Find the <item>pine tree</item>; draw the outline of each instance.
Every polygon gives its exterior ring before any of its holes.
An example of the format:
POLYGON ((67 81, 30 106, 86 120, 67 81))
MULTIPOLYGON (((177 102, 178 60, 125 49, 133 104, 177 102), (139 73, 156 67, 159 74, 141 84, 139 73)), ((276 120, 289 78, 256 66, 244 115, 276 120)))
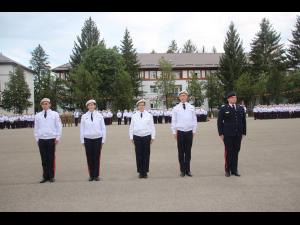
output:
POLYGON ((241 74, 245 72, 246 68, 246 58, 239 35, 236 30, 232 21, 227 32, 226 37, 224 44, 224 53, 220 59, 220 69, 219 78, 224 86, 225 93, 234 90, 236 80, 238 79, 241 74))
POLYGON ((202 53, 205 53, 205 46, 203 44, 202 49, 202 53))
POLYGON ((175 87, 175 76, 172 71, 172 65, 162 57, 159 61, 160 68, 161 74, 155 84, 156 86, 161 99, 161 100, 165 100, 166 107, 169 108, 171 105, 173 100, 173 96, 175 87))
POLYGON ((270 100, 274 100, 279 103, 280 94, 282 87, 283 89, 282 82, 286 66, 283 45, 279 43, 281 39, 280 35, 273 28, 269 21, 265 17, 260 24, 260 30, 252 42, 251 45, 250 59, 252 63, 251 66, 252 75, 252 79, 254 79, 254 84, 260 80, 260 76, 266 76, 263 80, 267 79, 266 86, 267 84, 266 90, 270 97, 263 99, 263 103, 269 103, 270 100))
POLYGON ((179 52, 177 44, 175 40, 172 40, 170 46, 169 45, 168 49, 166 53, 178 53, 179 52))
POLYGON ((215 46, 213 46, 212 51, 214 54, 217 53, 217 50, 215 46))
POLYGON ((156 52, 153 48, 151 52, 149 53, 154 54, 156 53, 156 52))
POLYGON ((79 43, 74 42, 74 47, 72 53, 72 55, 70 56, 72 68, 74 68, 81 62, 83 55, 84 51, 92 47, 93 46, 100 45, 98 44, 104 45, 104 40, 100 41, 100 33, 97 27, 95 22, 89 17, 85 22, 83 27, 81 31, 81 37, 77 36, 77 42, 79 43))
POLYGON ((50 68, 48 58, 48 56, 45 51, 40 44, 32 51, 32 57, 30 61, 31 67, 34 72, 34 93, 35 111, 36 113, 39 109, 40 101, 42 99, 41 94, 40 94, 43 88, 41 85, 42 84, 42 80, 44 80, 44 76, 48 76, 49 73, 50 75, 50 68))
POLYGON ((131 84, 134 90, 133 94, 136 98, 137 97, 142 93, 140 93, 141 81, 139 77, 139 64, 137 56, 136 49, 133 48, 132 37, 131 39, 130 34, 127 28, 126 28, 123 40, 121 46, 121 51, 125 66, 125 70, 129 75, 131 79, 131 84))
POLYGON ((190 39, 188 40, 187 40, 183 47, 182 52, 183 53, 197 53, 197 49, 196 45, 194 45, 190 39))
POLYGON ((297 16, 296 22, 295 29, 292 33, 293 39, 288 41, 292 42, 288 50, 288 55, 289 63, 292 68, 300 68, 300 16, 297 16))
POLYGON ((33 104, 27 99, 29 99, 31 95, 29 87, 25 80, 24 74, 24 70, 19 66, 17 66, 16 69, 15 74, 10 72, 8 84, 7 82, 7 88, 3 91, 2 96, 2 100, 3 108, 7 110, 8 111, 12 111, 15 113, 21 114, 31 106, 33 104))

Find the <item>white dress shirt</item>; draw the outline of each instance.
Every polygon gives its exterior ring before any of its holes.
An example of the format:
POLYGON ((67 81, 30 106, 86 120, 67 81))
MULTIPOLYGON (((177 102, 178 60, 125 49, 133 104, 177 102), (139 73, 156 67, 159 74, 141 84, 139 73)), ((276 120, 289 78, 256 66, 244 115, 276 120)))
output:
POLYGON ((103 137, 102 138, 102 143, 105 143, 106 135, 106 129, 103 116, 97 111, 94 111, 93 114, 93 122, 91 119, 91 112, 89 111, 82 115, 80 127, 80 140, 83 145, 84 143, 84 138, 94 139, 103 137))
POLYGON ((147 111, 143 111, 142 114, 142 118, 141 116, 141 112, 139 111, 135 113, 134 113, 132 117, 131 122, 129 129, 129 134, 130 140, 133 140, 133 137, 134 135, 142 137, 150 135, 152 139, 155 139, 155 127, 153 121, 153 116, 149 113, 147 111))
POLYGON ((177 130, 182 131, 188 131, 192 130, 194 134, 195 132, 196 134, 197 123, 197 119, 195 111, 195 107, 190 104, 187 101, 185 104, 186 108, 184 111, 183 107, 183 105, 181 102, 173 108, 172 113, 172 118, 171 129, 173 134, 177 134, 177 130))
POLYGON ((37 142, 40 139, 54 139, 59 140, 62 134, 62 126, 60 118, 58 113, 49 109, 47 111, 47 116, 45 119, 44 116, 45 111, 44 110, 36 114, 35 117, 34 135, 37 142))
POLYGON ((117 113, 117 118, 122 118, 122 113, 120 112, 117 113))

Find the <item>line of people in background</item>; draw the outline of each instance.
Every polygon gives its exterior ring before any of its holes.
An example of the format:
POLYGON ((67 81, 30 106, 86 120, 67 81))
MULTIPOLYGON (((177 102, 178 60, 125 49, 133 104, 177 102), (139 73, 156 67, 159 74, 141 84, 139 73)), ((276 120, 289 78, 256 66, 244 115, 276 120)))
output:
POLYGON ((280 104, 276 105, 275 104, 271 105, 258 105, 253 108, 254 119, 275 119, 280 118, 278 119, 285 118, 300 118, 300 104, 280 104))
MULTIPOLYGON (((10 129, 21 128, 34 127, 34 120, 35 116, 34 114, 20 115, 0 115, 0 130, 5 128, 10 129)), ((153 117, 154 124, 171 123, 172 121, 172 110, 171 108, 167 110, 157 109, 150 109, 149 112, 153 117)), ((64 112, 60 114, 60 117, 63 127, 72 127, 74 123, 76 128, 80 122, 82 114, 77 110, 74 112, 64 112)), ((134 111, 128 110, 124 110, 122 113, 119 109, 116 114, 118 125, 124 124, 125 125, 130 125, 132 116, 136 113, 136 108, 134 111)), ((102 115, 104 119, 105 125, 112 125, 113 119, 114 114, 109 110, 99 110, 98 112, 102 115)), ((196 110, 197 122, 203 122, 207 121, 207 111, 203 107, 199 108, 197 106, 196 110)))
POLYGON ((10 115, 6 115, 0 114, 0 129, 10 129, 25 128, 29 128, 27 127, 33 128, 34 126, 34 121, 35 117, 34 114, 26 114, 22 115, 18 114, 10 115))
MULTIPOLYGON (((172 108, 167 109, 151 109, 147 111, 153 116, 153 120, 154 124, 171 123, 172 121, 172 108)), ((118 110, 117 115, 116 113, 118 124, 119 125, 121 125, 123 120, 125 125, 129 124, 130 126, 132 116, 136 113, 136 110, 133 111, 129 110, 124 110, 124 112, 118 110)), ((196 107, 196 110, 197 122, 203 122, 207 121, 207 111, 202 107, 196 107)))

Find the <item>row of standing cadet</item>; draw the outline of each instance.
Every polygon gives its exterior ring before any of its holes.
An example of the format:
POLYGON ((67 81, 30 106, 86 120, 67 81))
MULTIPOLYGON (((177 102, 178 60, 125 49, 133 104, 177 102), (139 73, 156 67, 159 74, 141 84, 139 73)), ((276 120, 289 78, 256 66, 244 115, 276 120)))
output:
POLYGON ((253 108, 253 115, 255 120, 258 119, 262 120, 263 119, 279 119, 296 118, 300 118, 300 104, 280 104, 276 105, 258 105, 253 108))
POLYGON ((32 114, 26 114, 22 115, 18 114, 10 115, 4 115, 0 114, 0 129, 11 129, 28 128, 28 127, 33 128, 34 126, 34 115, 32 114))

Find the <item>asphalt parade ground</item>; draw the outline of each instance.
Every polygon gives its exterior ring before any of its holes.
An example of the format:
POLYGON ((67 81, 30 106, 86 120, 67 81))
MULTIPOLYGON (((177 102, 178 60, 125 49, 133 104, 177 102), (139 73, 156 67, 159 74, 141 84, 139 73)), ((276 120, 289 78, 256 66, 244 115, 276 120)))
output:
POLYGON ((254 120, 248 117, 247 124, 247 136, 243 139, 239 159, 239 170, 241 177, 224 177, 224 146, 218 136, 217 131, 216 118, 206 122, 198 123, 198 129, 193 142, 192 153, 191 170, 193 177, 180 177, 176 141, 171 133, 170 124, 156 124, 156 138, 151 147, 150 164, 150 170, 148 179, 139 179, 136 170, 134 147, 129 140, 128 130, 129 126, 113 124, 107 127, 107 140, 102 150, 100 172, 101 181, 88 182, 88 172, 85 151, 79 140, 79 127, 64 127, 61 140, 56 149, 56 182, 40 184, 42 173, 41 161, 38 147, 33 137, 33 128, 28 128, 13 130, 0 130, 0 211, 256 211, 300 211, 300 119, 254 120))

